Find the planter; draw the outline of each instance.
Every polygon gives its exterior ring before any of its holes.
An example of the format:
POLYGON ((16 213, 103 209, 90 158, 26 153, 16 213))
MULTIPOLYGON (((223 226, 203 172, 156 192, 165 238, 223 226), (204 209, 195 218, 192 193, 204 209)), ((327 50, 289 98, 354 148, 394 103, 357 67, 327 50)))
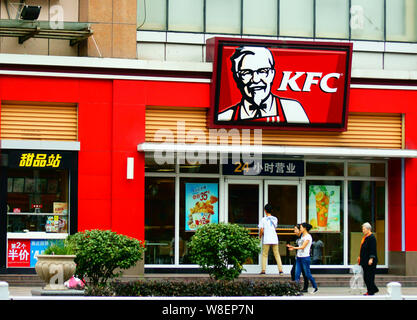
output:
POLYGON ((37 258, 38 260, 35 267, 36 272, 41 279, 46 283, 45 290, 64 290, 68 289, 64 286, 64 282, 70 279, 74 274, 76 267, 74 260, 76 256, 74 255, 38 255, 37 258))

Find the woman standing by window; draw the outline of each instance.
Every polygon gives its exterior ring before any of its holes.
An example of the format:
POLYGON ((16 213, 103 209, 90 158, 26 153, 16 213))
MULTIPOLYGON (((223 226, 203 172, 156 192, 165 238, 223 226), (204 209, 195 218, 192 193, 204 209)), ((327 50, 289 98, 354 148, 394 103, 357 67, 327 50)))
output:
POLYGON ((307 223, 302 223, 300 226, 301 237, 298 246, 296 247, 287 244, 288 250, 297 250, 296 262, 295 277, 295 281, 300 281, 301 270, 304 270, 305 276, 312 282, 313 288, 312 294, 317 293, 318 289, 316 282, 311 273, 310 266, 311 261, 310 258, 310 250, 312 242, 312 238, 309 232, 312 226, 307 223))
POLYGON ((361 242, 360 249, 360 254, 358 258, 358 264, 362 266, 363 272, 364 281, 367 287, 367 293, 364 295, 373 295, 379 291, 375 284, 375 276, 377 261, 378 261, 377 256, 376 243, 376 239, 372 232, 372 226, 368 223, 364 223, 362 226, 362 232, 364 236, 361 242))

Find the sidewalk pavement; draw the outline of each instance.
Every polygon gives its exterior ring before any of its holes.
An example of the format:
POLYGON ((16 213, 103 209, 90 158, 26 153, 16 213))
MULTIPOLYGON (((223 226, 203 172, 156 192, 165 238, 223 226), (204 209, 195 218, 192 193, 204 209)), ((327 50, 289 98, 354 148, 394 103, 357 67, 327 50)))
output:
MULTIPOLYGON (((367 291, 365 289, 359 290, 354 291, 348 287, 319 287, 319 290, 314 296, 352 296, 350 297, 360 296, 367 291)), ((43 289, 40 287, 36 287, 14 286, 10 286, 9 291, 10 297, 32 297, 31 291, 35 289, 43 289)), ((417 296, 417 287, 403 287, 401 288, 403 296, 417 296)), ((379 292, 375 295, 387 295, 387 287, 379 287, 379 292)), ((309 293, 305 293, 304 296, 313 296, 309 293)))

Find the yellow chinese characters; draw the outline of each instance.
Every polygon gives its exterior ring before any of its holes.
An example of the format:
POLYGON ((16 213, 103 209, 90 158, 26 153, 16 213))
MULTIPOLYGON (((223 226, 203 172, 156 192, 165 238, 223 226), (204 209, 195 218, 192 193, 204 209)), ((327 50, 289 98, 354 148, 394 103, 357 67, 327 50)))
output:
POLYGON ((31 153, 22 153, 20 159, 19 166, 22 167, 28 167, 41 168, 48 167, 57 168, 60 166, 62 157, 60 154, 51 154, 49 155, 45 153, 37 153, 39 154, 31 153))

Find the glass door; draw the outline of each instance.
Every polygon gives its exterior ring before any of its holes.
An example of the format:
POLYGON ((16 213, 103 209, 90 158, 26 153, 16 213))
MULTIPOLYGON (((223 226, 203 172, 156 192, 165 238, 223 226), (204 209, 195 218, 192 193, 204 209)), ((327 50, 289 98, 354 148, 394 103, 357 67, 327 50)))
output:
MULTIPOLYGON (((273 209, 273 213, 278 219, 278 227, 279 251, 282 263, 284 266, 284 272, 288 272, 295 259, 295 251, 289 251, 286 246, 289 243, 293 244, 295 237, 293 230, 293 226, 301 221, 301 187, 299 181, 264 180, 264 204, 268 203, 272 205, 273 209)), ((276 272, 276 262, 271 252, 268 260, 267 273, 269 268, 272 273, 276 272)))
MULTIPOLYGON (((262 193, 262 181, 229 179, 226 179, 225 188, 225 199, 227 199, 225 208, 226 216, 226 222, 238 224, 249 229, 251 235, 258 238, 258 225, 261 218, 263 210, 262 193)), ((255 256, 248 259, 245 263, 246 272, 251 273, 260 273, 260 256, 255 256)))

